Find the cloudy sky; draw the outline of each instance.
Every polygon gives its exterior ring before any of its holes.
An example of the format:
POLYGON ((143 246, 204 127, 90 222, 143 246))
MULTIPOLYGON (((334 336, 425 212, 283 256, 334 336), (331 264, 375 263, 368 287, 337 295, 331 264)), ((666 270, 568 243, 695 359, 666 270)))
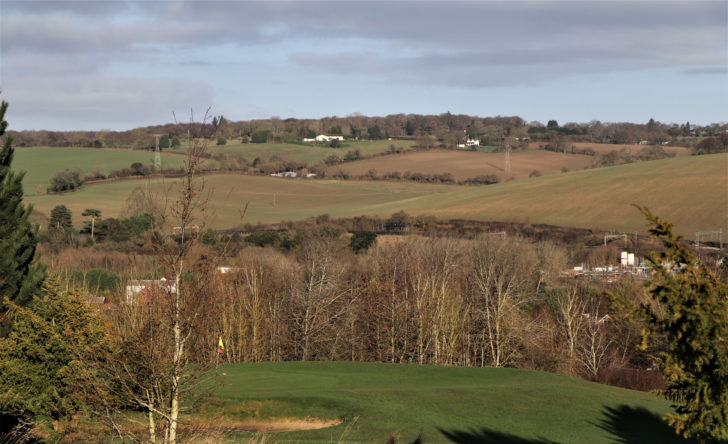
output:
POLYGON ((530 121, 648 121, 708 123, 728 121, 728 10, 726 1, 507 1, 266 1, 125 1, 52 2, 1 0, 0 85, 3 99, 11 102, 7 117, 11 129, 87 130, 124 129, 173 121, 172 112, 187 117, 191 108, 198 112, 206 107, 233 120, 272 117, 316 118, 351 114, 380 115, 399 113, 439 114, 448 111, 482 116, 518 115, 530 121))

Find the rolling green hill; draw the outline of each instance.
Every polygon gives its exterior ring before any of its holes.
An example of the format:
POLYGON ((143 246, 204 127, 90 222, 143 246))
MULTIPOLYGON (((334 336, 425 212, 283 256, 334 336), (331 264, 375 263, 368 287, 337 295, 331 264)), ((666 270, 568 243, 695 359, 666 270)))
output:
POLYGON ((598 384, 549 373, 512 369, 447 367, 365 363, 325 362, 293 362, 287 363, 239 364, 221 366, 214 400, 205 405, 204 415, 221 423, 263 423, 280 418, 344 419, 342 424, 317 430, 268 433, 264 441, 311 442, 383 442, 393 434, 402 442, 410 442, 421 432, 426 443, 462 442, 475 443, 611 443, 615 442, 668 444, 682 442, 660 418, 670 410, 669 403, 652 395, 598 384))
MULTIPOLYGON (((316 180, 301 180, 228 174, 205 176, 206 188, 213 191, 210 197, 210 225, 222 228, 240 225, 240 212, 249 202, 248 214, 243 222, 250 223, 301 219, 325 213, 335 217, 347 217, 365 214, 384 215, 403 210, 413 214, 432 214, 441 218, 513 221, 645 233, 643 217, 630 204, 647 205, 654 213, 674 222, 676 231, 684 236, 693 237, 695 232, 721 229, 728 233, 728 154, 683 157, 604 168, 577 171, 486 186, 456 186, 398 182, 316 180)), ((107 216, 117 215, 125 199, 135 187, 146 186, 161 189, 160 181, 129 180, 84 187, 81 191, 61 195, 28 197, 28 201, 47 216, 55 205, 63 203, 71 209, 79 224, 79 214, 86 208, 99 208, 107 216)))
POLYGON ((333 148, 317 144, 301 143, 250 143, 242 144, 238 142, 229 142, 225 145, 219 146, 212 143, 208 146, 208 151, 212 154, 217 152, 242 154, 250 163, 256 158, 266 161, 275 155, 281 158, 305 163, 309 165, 322 161, 333 154, 344 157, 349 150, 358 150, 364 156, 386 152, 392 144, 397 147, 410 148, 415 142, 398 140, 391 141, 383 140, 375 141, 345 141, 340 148, 333 148))
MULTIPOLYGON (((23 183, 26 194, 45 192, 51 177, 55 172, 67 169, 79 168, 82 172, 87 173, 97 168, 101 169, 107 173, 112 170, 128 167, 135 162, 146 164, 154 164, 154 153, 147 151, 119 149, 79 148, 68 147, 58 148, 41 147, 43 148, 16 148, 12 169, 26 171, 23 183)), ((162 164, 177 167, 182 163, 183 156, 171 154, 162 152, 162 164)))

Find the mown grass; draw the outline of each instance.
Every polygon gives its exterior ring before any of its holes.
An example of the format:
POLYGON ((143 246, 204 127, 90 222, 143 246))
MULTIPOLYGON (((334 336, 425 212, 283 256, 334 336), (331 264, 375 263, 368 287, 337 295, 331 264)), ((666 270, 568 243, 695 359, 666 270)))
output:
MULTIPOLYGON (((23 181, 25 193, 32 194, 45 192, 54 173, 66 169, 79 168, 82 172, 87 173, 99 168, 107 173, 113 170, 128 167, 133 163, 154 164, 154 152, 136 150, 63 147, 57 148, 42 147, 24 148, 16 148, 13 164, 13 170, 21 170, 27 172, 23 181)), ((183 160, 182 156, 162 152, 162 164, 175 167, 179 166, 183 160)))
POLYGON ((654 442, 664 444, 683 442, 659 419, 671 410, 669 403, 650 394, 611 387, 554 374, 516 369, 464 368, 387 364, 330 362, 292 363, 237 364, 221 366, 214 400, 207 405, 204 414, 222 421, 246 421, 296 417, 301 418, 344 419, 344 423, 330 428, 306 431, 268 433, 265 440, 295 442, 382 442, 394 434, 402 442, 410 442, 421 432, 426 443, 451 442, 449 437, 464 436, 459 442, 542 442, 535 439, 545 439, 563 443, 654 442), (485 440, 513 434, 524 441, 485 440), (645 438, 638 441, 625 440, 627 434, 645 438), (620 427, 621 420, 632 425, 629 431, 620 427), (636 417, 643 421, 634 425, 636 417))
MULTIPOLYGON (((241 224, 240 211, 249 203, 244 223, 277 222, 284 220, 298 220, 325 213, 335 217, 350 217, 364 214, 385 215, 404 210, 411 214, 431 214, 443 219, 454 218, 526 222, 644 233, 645 223, 640 213, 629 205, 633 203, 648 206, 654 213, 674 222, 677 233, 693 238, 695 232, 721 229, 728 233, 728 154, 683 157, 604 168, 577 171, 486 186, 462 186, 423 184, 411 182, 300 180, 240 175, 205 175, 206 187, 212 191, 210 198, 210 226, 228 228, 241 224)), ((89 186, 77 192, 61 195, 28 197, 37 209, 47 215, 56 204, 65 204, 73 211, 76 224, 80 223, 80 213, 86 208, 100 208, 106 217, 118 215, 120 208, 135 186, 146 186, 161 189, 160 181, 130 180, 89 186)))

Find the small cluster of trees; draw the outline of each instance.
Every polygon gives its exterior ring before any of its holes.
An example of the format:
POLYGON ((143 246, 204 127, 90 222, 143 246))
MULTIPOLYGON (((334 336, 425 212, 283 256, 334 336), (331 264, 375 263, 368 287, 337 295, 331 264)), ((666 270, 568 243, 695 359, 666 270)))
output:
POLYGON ((724 132, 717 137, 707 137, 701 141, 692 148, 692 153, 695 155, 719 153, 728 152, 728 132, 724 132))
MULTIPOLYGON (((153 165, 139 162, 134 162, 129 167, 111 171, 107 174, 102 169, 98 168, 86 174, 77 168, 63 170, 55 172, 50 179, 50 186, 46 189, 50 193, 56 193, 75 190, 88 181, 109 179, 136 176, 146 176, 154 173, 155 169, 153 165)), ((164 171, 170 172, 168 168, 164 171)))

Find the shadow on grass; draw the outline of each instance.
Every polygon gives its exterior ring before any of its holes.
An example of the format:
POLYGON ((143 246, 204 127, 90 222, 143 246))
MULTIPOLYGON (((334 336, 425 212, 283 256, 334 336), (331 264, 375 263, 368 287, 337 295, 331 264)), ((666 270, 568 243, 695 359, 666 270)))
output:
MULTIPOLYGON (((697 444, 698 440, 684 439, 675 433, 673 429, 659 416, 644 408, 635 408, 624 405, 615 408, 606 407, 603 412, 604 417, 594 425, 609 433, 611 442, 618 444, 697 444)), ((438 429, 447 439, 454 443, 463 444, 560 444, 545 438, 525 438, 483 427, 479 429, 461 430, 449 430, 438 429)), ((715 441, 714 444, 726 444, 728 443, 715 441)))
POLYGON ((438 429, 444 436, 452 442, 462 444, 559 444, 557 442, 541 438, 532 439, 524 438, 514 435, 500 432, 483 427, 479 429, 471 429, 467 431, 456 430, 448 431, 442 429, 438 429))
MULTIPOLYGON (((624 405, 615 408, 607 407, 603 410, 604 418, 596 425, 612 435, 615 443, 622 444, 652 443, 661 444, 698 444, 697 439, 685 439, 675 433, 674 429, 660 416, 655 414, 644 408, 635 408, 624 405)), ((716 444, 722 441, 709 441, 716 444)))

